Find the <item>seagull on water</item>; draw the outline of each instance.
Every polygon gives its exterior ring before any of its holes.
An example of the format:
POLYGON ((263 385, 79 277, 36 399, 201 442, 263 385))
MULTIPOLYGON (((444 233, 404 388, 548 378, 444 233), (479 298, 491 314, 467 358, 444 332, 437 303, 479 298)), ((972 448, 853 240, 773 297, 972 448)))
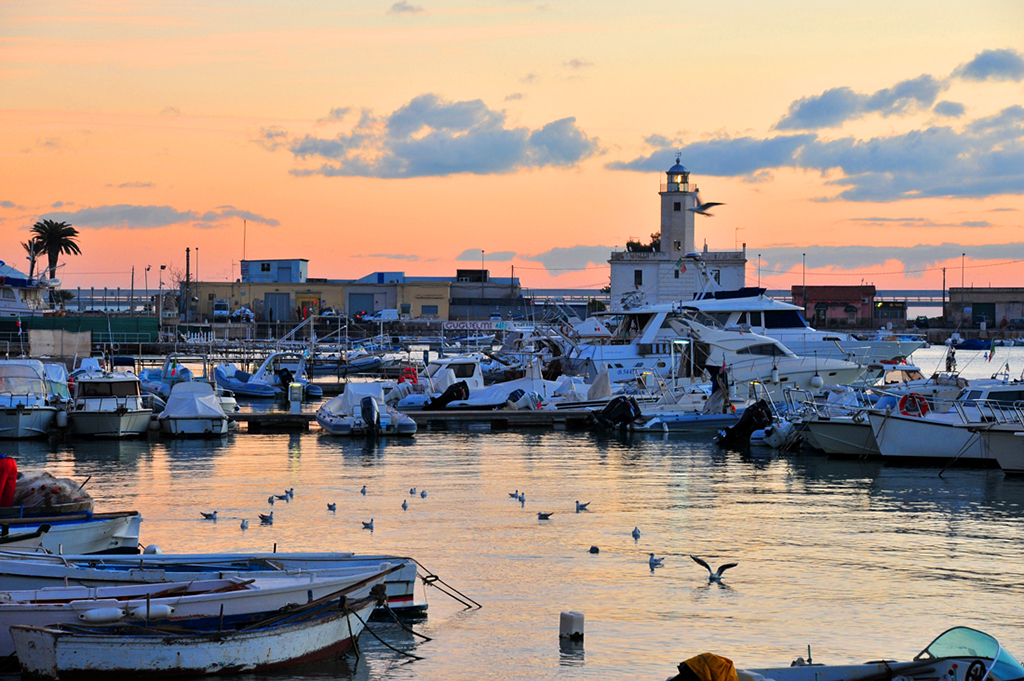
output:
POLYGON ((274 495, 270 495, 272 496, 268 497, 268 502, 271 506, 272 505, 275 503, 275 499, 274 495))
POLYGON ((367 529, 371 531, 372 532, 374 528, 374 522, 373 518, 368 522, 362 522, 362 525, 363 529, 367 529))
POLYGON ((211 520, 216 520, 217 518, 217 512, 216 510, 211 513, 204 512, 200 512, 204 519, 211 520))
POLYGON ((332 512, 336 512, 336 503, 328 503, 327 505, 327 509, 332 512))
POLYGON ((283 500, 288 501, 291 499, 286 491, 284 494, 279 494, 281 495, 276 494, 272 495, 272 497, 278 500, 283 500))
POLYGON ((273 515, 273 510, 269 515, 259 514, 259 517, 262 525, 272 525, 274 520, 273 515))
POLYGON ((510 498, 517 499, 518 501, 519 494, 519 490, 517 489, 516 491, 512 493, 508 493, 510 498))
POLYGON ((367 486, 365 485, 363 485, 361 491, 359 492, 363 495, 366 495, 367 493, 367 486))
POLYGON ((576 513, 580 513, 582 511, 587 511, 589 506, 590 502, 583 503, 581 504, 577 499, 575 503, 576 507, 576 513))
POLYGON ((657 558, 654 553, 649 553, 649 565, 652 570, 658 567, 661 567, 663 562, 664 558, 657 558))
POLYGON ((525 492, 520 492, 519 495, 518 499, 520 503, 524 503, 525 501, 525 492))
POLYGON ((427 493, 426 490, 422 490, 420 493, 420 497, 422 498, 426 498, 427 497, 427 493))
POLYGON ((410 489, 409 494, 412 495, 416 495, 417 491, 415 487, 411 488, 410 489))
POLYGON ((698 564, 706 568, 709 574, 709 582, 721 583, 723 574, 727 570, 738 565, 738 563, 729 563, 721 565, 716 571, 712 571, 710 565, 700 558, 691 554, 690 557, 698 564))
POLYGON ((636 526, 635 526, 631 534, 634 539, 635 540, 639 540, 641 533, 640 529, 636 526))
POLYGON ((699 203, 697 206, 686 209, 694 213, 709 217, 714 215, 706 211, 716 206, 725 205, 724 203, 716 202, 708 202, 706 203, 699 203))
POLYGON ((402 505, 402 509, 407 511, 408 505, 406 500, 403 500, 402 505))
POLYGON ((286 491, 286 493, 289 499, 295 498, 294 497, 294 488, 288 488, 290 489, 286 491))
POLYGON ((247 519, 243 519, 240 524, 241 530, 243 531, 247 530, 249 526, 249 522, 247 519))
POLYGON ((598 554, 600 551, 599 547, 595 545, 596 546, 591 546, 589 550, 589 553, 594 554, 598 554))
POLYGON ((553 512, 543 513, 545 512, 538 512, 537 515, 539 520, 548 520, 553 514, 553 512))

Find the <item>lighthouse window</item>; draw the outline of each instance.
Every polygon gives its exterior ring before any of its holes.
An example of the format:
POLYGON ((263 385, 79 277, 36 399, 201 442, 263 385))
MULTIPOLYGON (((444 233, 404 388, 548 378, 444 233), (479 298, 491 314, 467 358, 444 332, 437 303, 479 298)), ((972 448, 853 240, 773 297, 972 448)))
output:
POLYGON ((681 210, 681 202, 674 202, 673 206, 673 210, 676 212, 680 212, 681 210))
POLYGON ((673 248, 676 252, 681 250, 681 242, 678 240, 674 240, 673 243, 673 248))

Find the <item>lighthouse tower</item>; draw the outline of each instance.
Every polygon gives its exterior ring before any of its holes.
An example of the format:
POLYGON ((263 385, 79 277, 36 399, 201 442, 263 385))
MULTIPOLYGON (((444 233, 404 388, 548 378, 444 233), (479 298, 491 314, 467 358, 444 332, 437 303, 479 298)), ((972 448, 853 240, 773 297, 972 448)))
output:
POLYGON ((667 172, 667 181, 659 193, 661 197, 661 236, 660 249, 662 253, 675 254, 675 258, 694 251, 694 213, 688 209, 698 205, 696 190, 691 191, 689 181, 690 174, 677 157, 676 162, 667 172))
POLYGON ((666 172, 666 180, 660 187, 661 212, 660 245, 657 251, 633 245, 631 250, 612 252, 610 259, 610 303, 613 310, 636 305, 692 301, 695 293, 715 287, 727 290, 745 286, 745 243, 741 251, 709 252, 705 241, 702 251, 695 252, 695 213, 692 209, 700 205, 697 186, 691 185, 689 172, 676 157, 676 163, 666 172), (708 284, 700 270, 706 271, 713 284, 708 284), (703 264, 697 263, 695 259, 703 260, 703 264))

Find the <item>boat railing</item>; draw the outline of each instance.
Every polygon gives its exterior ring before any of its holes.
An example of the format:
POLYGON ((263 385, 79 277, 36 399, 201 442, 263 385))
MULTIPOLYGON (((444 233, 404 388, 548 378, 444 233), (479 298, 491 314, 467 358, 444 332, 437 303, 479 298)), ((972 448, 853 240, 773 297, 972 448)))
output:
MULTIPOLYGON (((1024 402, 1019 401, 1011 403, 990 399, 979 399, 974 402, 981 416, 982 421, 998 424, 1024 424, 1024 413, 1022 413, 1022 406, 1024 402)), ((966 413, 962 405, 957 403, 962 417, 966 417, 966 413)))

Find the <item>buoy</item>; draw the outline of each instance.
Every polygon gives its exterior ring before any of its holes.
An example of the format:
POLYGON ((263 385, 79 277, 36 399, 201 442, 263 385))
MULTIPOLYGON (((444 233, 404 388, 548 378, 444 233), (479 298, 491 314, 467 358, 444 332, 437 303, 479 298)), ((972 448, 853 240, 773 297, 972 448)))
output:
POLYGON ((821 388, 824 382, 822 378, 816 373, 810 380, 810 385, 815 388, 821 388))
POLYGON ((147 545, 143 551, 143 554, 148 555, 155 555, 162 554, 162 549, 157 545, 147 545))
POLYGON ((576 642, 581 642, 584 638, 584 614, 573 611, 569 611, 560 613, 560 623, 559 638, 566 639, 576 642))
POLYGON ((159 431, 161 428, 161 424, 159 420, 155 417, 151 417, 151 419, 148 424, 148 430, 153 431, 159 431))
POLYGON ((771 373, 771 382, 777 384, 779 381, 779 372, 777 368, 773 366, 771 373))
POLYGON ((89 623, 107 623, 119 621, 123 618, 124 614, 119 608, 107 607, 88 610, 79 614, 79 620, 89 623))
POLYGON ((68 416, 67 411, 61 410, 56 413, 56 423, 58 428, 63 429, 68 428, 68 416))
POLYGON ((128 613, 129 617, 136 620, 159 619, 167 619, 174 613, 175 609, 173 606, 166 604, 151 604, 147 605, 141 605, 131 609, 128 613))

